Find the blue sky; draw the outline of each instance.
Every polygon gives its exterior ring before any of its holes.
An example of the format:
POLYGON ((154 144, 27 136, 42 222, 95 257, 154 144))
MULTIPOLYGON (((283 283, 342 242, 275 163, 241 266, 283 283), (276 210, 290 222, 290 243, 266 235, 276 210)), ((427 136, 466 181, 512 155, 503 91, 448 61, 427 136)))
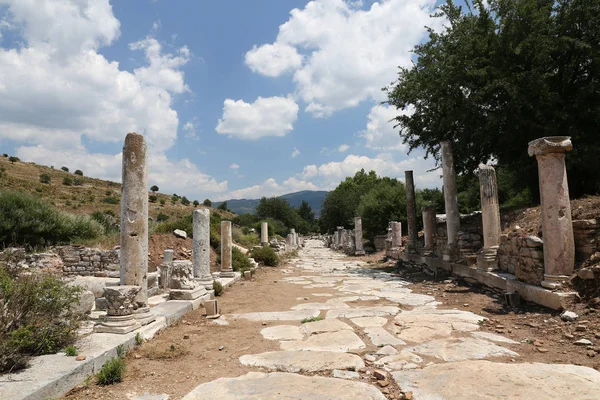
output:
POLYGON ((133 130, 145 133, 149 145, 150 183, 159 185, 162 191, 200 199, 255 198, 308 189, 332 189, 345 177, 362 168, 375 170, 381 175, 403 178, 405 169, 413 169, 417 187, 439 186, 439 172, 428 172, 434 161, 422 159, 420 151, 408 154, 389 120, 398 112, 379 103, 384 100, 380 89, 395 79, 398 65, 410 65, 410 49, 425 38, 425 26, 440 23, 429 19, 435 0, 344 1, 340 0, 167 1, 163 0, 0 0, 0 146, 3 152, 17 155, 23 160, 83 170, 87 175, 120 181, 120 153, 125 133, 133 130))

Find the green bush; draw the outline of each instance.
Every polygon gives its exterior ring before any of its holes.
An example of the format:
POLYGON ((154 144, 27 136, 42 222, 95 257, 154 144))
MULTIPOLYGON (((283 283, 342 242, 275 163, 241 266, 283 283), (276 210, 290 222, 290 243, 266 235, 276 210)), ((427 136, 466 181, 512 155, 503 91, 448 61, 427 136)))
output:
POLYGON ((114 205, 119 204, 120 201, 119 198, 114 197, 110 196, 104 198, 103 202, 107 204, 112 204, 114 205))
POLYGON ((234 247, 232 249, 232 267, 234 271, 238 271, 243 273, 245 271, 251 269, 252 265, 248 257, 243 254, 238 248, 234 247))
POLYGON ((28 194, 13 192, 0 192, 0 248, 12 245, 36 247, 34 246, 68 243, 78 239, 94 239, 105 233, 102 226, 88 216, 74 215, 61 211, 45 201, 28 194))
POLYGON ((265 246, 267 247, 262 247, 253 249, 250 254, 250 257, 254 259, 255 261, 264 265, 273 267, 279 265, 279 257, 271 247, 265 246))
POLYGON ((41 174, 39 177, 40 182, 46 184, 50 184, 51 180, 51 178, 49 174, 41 174))
POLYGON ((214 295, 217 296, 221 296, 221 295, 223 291, 223 287, 221 283, 219 281, 215 280, 213 281, 213 285, 214 295))
POLYGON ((170 217, 167 215, 163 213, 159 213, 157 216, 157 222, 162 222, 167 221, 170 217))
POLYGON ((211 207, 212 205, 212 204, 211 200, 207 199, 206 199, 203 201, 203 205, 207 207, 211 207))
POLYGON ((83 180, 79 178, 75 178, 74 180, 73 178, 73 185, 76 186, 82 186, 83 184, 83 180))
POLYGON ((0 372, 13 371, 26 367, 30 357, 39 355, 56 353, 75 341, 81 317, 73 312, 72 306, 77 304, 81 288, 69 286, 57 277, 45 274, 24 275, 13 265, 2 264, 0 268, 0 302, 2 309, 0 316, 0 372))
POLYGON ((186 206, 190 204, 190 200, 188 199, 186 198, 188 197, 183 196, 181 199, 181 203, 186 206))
POLYGON ((112 358, 103 365, 100 371, 96 375, 98 384, 103 386, 118 383, 122 381, 122 376, 125 370, 125 364, 123 360, 119 357, 112 358))
POLYGON ((162 206, 164 206, 166 204, 166 200, 163 198, 162 197, 159 201, 162 206))
POLYGON ((73 185, 73 181, 72 178, 68 177, 64 177, 62 183, 63 185, 67 186, 71 186, 73 185))
POLYGON ((61 170, 67 172, 69 172, 69 168, 68 168, 65 166, 61 167, 61 170))
POLYGON ((84 175, 82 171, 78 169, 73 173, 76 175, 82 176, 84 175))
POLYGON ((77 356, 78 355, 78 351, 76 347, 73 345, 68 345, 65 349, 65 355, 71 357, 77 356))
POLYGON ((16 161, 17 162, 21 160, 17 157, 15 156, 12 156, 8 157, 9 162, 13 163, 13 165, 16 161))
POLYGON ((105 234, 110 234, 119 232, 120 229, 119 224, 113 212, 111 215, 107 212, 96 211, 89 215, 93 220, 97 222, 104 228, 105 234))
POLYGON ((156 195, 149 195, 149 201, 152 203, 156 203, 156 202, 158 198, 156 195))

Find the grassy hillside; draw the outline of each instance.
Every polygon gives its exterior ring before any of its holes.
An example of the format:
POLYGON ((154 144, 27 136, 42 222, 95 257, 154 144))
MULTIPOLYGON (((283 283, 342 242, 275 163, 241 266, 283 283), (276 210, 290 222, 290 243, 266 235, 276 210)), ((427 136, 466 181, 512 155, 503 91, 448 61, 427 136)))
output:
MULTIPOLYGON (((32 163, 19 162, 11 163, 6 157, 0 156, 0 191, 20 191, 33 194, 53 204, 59 209, 76 214, 90 214, 95 211, 103 211, 112 210, 117 216, 120 212, 120 204, 121 184, 114 182, 83 176, 75 175, 72 170, 68 172, 62 171, 60 165, 53 168, 32 163), (43 183, 39 181, 42 174, 48 175, 51 183, 43 183), (81 185, 66 185, 62 183, 65 178, 81 185)), ((171 194, 156 193, 157 201, 149 203, 149 214, 155 221, 160 213, 167 215, 171 220, 190 214, 194 208, 193 204, 183 205, 179 200, 176 205, 171 203, 171 194), (164 205, 160 205, 161 200, 164 200, 164 205)), ((225 218, 230 218, 232 214, 216 209, 225 218)))
MULTIPOLYGON (((301 205, 302 201, 307 201, 315 213, 316 218, 320 216, 321 208, 324 200, 328 193, 327 191, 302 191, 279 196, 288 200, 288 201, 292 207, 298 208, 301 205)), ((259 199, 233 199, 231 200, 227 200, 227 208, 238 214, 254 214, 256 207, 259 203, 259 199)), ((216 207, 221 203, 216 201, 213 205, 216 207)))

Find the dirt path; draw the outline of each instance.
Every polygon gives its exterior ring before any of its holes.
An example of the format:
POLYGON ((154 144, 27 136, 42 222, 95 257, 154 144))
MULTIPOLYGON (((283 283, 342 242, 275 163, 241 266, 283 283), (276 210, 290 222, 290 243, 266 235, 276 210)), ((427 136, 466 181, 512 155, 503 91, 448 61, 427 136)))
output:
MULTIPOLYGON (((138 347, 126 357, 127 371, 121 384, 102 388, 90 382, 67 395, 66 399, 134 399, 146 393, 170 395, 169 399, 239 399, 308 399, 313 398, 360 399, 447 398, 515 398, 595 398, 593 394, 600 385, 600 373, 589 368, 555 364, 530 364, 525 361, 564 362, 569 358, 565 354, 548 356, 531 343, 521 343, 521 327, 508 328, 501 320, 509 313, 493 314, 484 297, 491 303, 496 301, 492 296, 461 289, 460 282, 429 282, 415 272, 405 271, 403 278, 374 257, 359 259, 344 256, 323 247, 320 241, 308 241, 298 257, 286 266, 275 269, 262 269, 251 282, 239 282, 220 298, 223 317, 215 321, 207 321, 200 310, 190 313, 178 324, 167 329, 151 341, 138 347), (497 380, 497 372, 504 369, 505 380, 497 380), (577 387, 577 397, 570 396, 573 387, 577 387)), ((586 356, 577 362, 591 359, 586 356)))

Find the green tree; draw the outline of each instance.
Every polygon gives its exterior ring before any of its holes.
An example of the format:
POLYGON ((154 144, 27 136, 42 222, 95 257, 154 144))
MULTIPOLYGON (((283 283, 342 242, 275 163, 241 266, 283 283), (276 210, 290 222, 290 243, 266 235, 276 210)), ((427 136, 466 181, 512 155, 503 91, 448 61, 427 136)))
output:
POLYGON ((227 203, 226 201, 221 203, 220 203, 218 207, 218 209, 222 210, 227 211, 228 207, 227 208, 227 203))
POLYGON ((186 198, 188 197, 183 196, 181 199, 181 203, 186 206, 190 204, 190 200, 188 199, 186 198))
POLYGON ((211 200, 207 199, 205 199, 203 203, 204 206, 208 207, 212 207, 212 203, 211 200))
POLYGON ((304 225, 302 220, 286 199, 279 197, 272 197, 270 198, 262 197, 257 206, 255 212, 257 217, 264 220, 270 218, 281 221, 287 228, 294 228, 300 233, 307 233, 307 227, 304 225))
POLYGON ((10 156, 9 158, 8 156, 8 161, 13 164, 16 162, 18 162, 21 160, 17 157, 15 156, 10 156))
POLYGON ((198 200, 194 200, 193 203, 194 207, 196 208, 200 204, 198 200))
POLYGON ((568 135, 573 138, 574 150, 567 158, 567 172, 578 179, 570 179, 570 189, 573 196, 600 192, 600 169, 588 167, 597 163, 596 155, 600 148, 600 136, 596 133, 600 118, 600 80, 596 79, 600 72, 600 2, 587 0, 489 0, 487 7, 482 0, 466 0, 466 9, 447 0, 435 17, 447 19, 446 27, 440 32, 429 31, 429 40, 415 47, 416 60, 412 68, 400 68, 397 82, 386 89, 389 103, 402 113, 395 118, 402 138, 411 150, 422 147, 439 161, 439 142, 446 140, 453 142, 455 166, 458 174, 469 174, 481 163, 493 158, 503 167, 519 174, 514 183, 519 194, 527 187, 537 194, 537 164, 527 153, 528 142, 539 137, 568 135))
POLYGON ((362 217, 363 231, 364 236, 368 238, 372 238, 377 235, 386 233, 388 225, 390 221, 401 221, 406 227, 406 192, 404 184, 396 179, 384 178, 379 181, 374 188, 362 196, 356 213, 362 217))
POLYGON ((61 167, 61 171, 62 170, 65 172, 69 172, 69 168, 65 166, 61 167))
POLYGON ((82 176, 84 175, 82 171, 78 169, 76 170, 75 170, 74 174, 77 175, 82 176))
POLYGON ((159 191, 159 187, 156 185, 152 185, 154 186, 151 186, 150 190, 154 193, 158 192, 159 191))

